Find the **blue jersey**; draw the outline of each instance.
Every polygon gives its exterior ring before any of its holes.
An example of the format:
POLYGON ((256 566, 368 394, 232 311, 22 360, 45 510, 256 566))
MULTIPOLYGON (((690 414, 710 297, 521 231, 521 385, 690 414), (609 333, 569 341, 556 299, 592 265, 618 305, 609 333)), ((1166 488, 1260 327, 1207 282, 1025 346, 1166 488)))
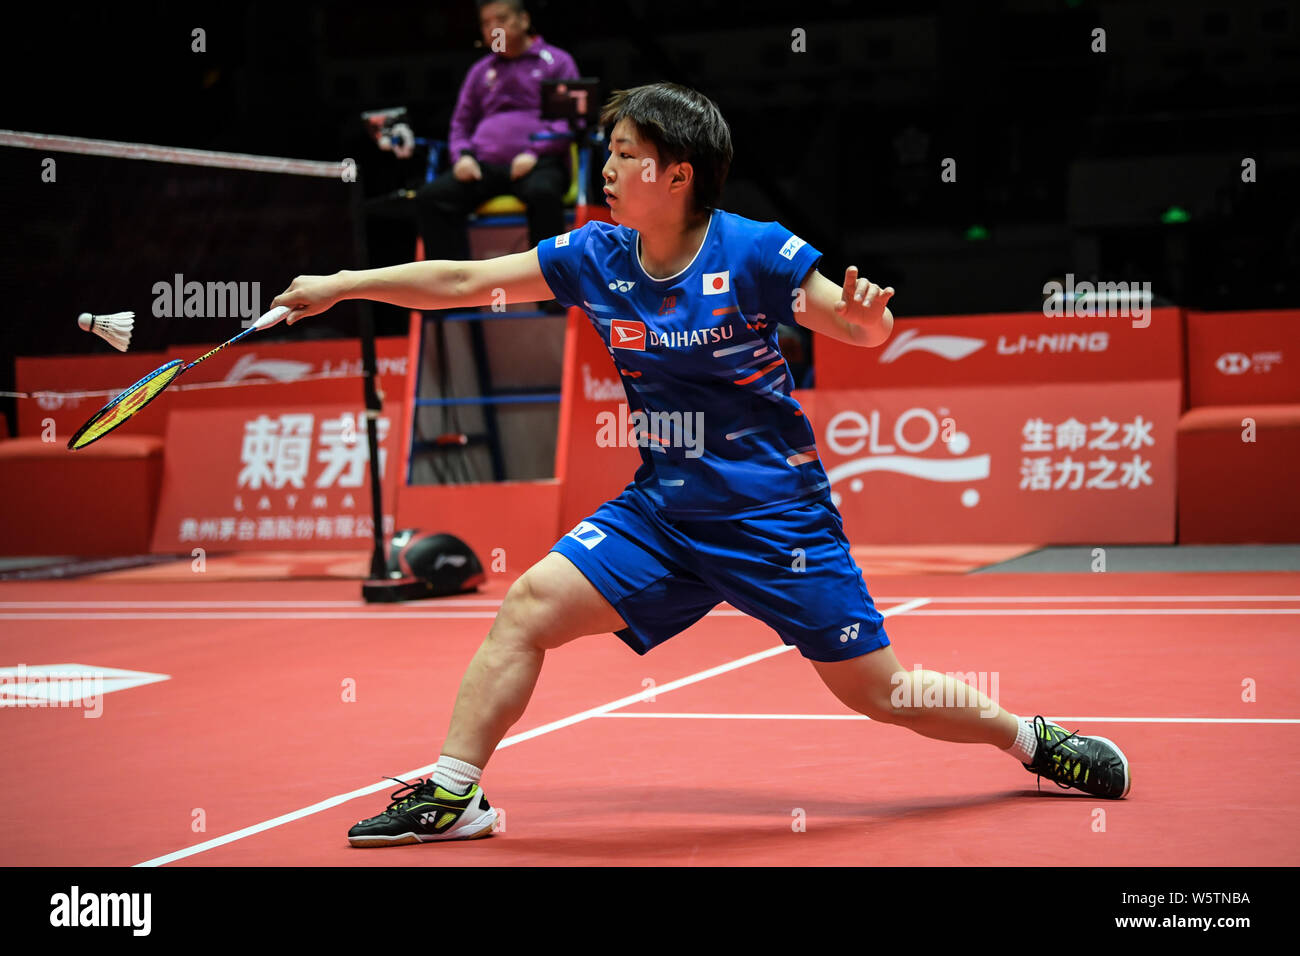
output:
MULTIPOLYGON (((792 393, 792 375, 777 343, 777 323, 793 324, 799 286, 822 254, 779 224, 759 222, 714 209, 700 251, 680 273, 665 279, 651 278, 641 266, 637 231, 597 221, 538 244, 541 271, 558 302, 583 309, 610 351, 628 396, 628 422, 607 423, 610 429, 631 426, 643 462, 632 482, 666 518, 717 519, 765 515, 829 496, 829 481, 816 452, 813 430, 792 393)), ((597 440, 619 437, 598 432, 597 440)))

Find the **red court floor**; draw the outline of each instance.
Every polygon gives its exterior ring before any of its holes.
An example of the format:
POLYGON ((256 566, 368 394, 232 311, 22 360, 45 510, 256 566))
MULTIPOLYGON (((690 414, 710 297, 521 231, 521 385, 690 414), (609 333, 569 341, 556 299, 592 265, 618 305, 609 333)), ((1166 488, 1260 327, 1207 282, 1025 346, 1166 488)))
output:
POLYGON ((499 577, 477 596, 368 608, 353 580, 242 580, 128 572, 70 581, 0 584, 0 667, 77 664, 167 675, 167 679, 106 694, 97 719, 76 707, 0 707, 0 820, 4 865, 709 865, 1300 865, 1300 578, 1297 574, 1128 573, 1124 574, 866 575, 902 664, 940 671, 984 673, 1001 704, 1021 715, 1041 714, 1121 744, 1135 770, 1130 798, 1109 802, 1042 783, 993 747, 935 742, 852 714, 822 687, 812 668, 765 627, 725 606, 643 658, 610 635, 587 637, 549 654, 533 702, 486 770, 485 793, 504 813, 503 831, 483 841, 366 850, 347 846, 350 824, 380 811, 397 784, 382 777, 427 774, 437 757, 461 676, 507 588, 499 577))

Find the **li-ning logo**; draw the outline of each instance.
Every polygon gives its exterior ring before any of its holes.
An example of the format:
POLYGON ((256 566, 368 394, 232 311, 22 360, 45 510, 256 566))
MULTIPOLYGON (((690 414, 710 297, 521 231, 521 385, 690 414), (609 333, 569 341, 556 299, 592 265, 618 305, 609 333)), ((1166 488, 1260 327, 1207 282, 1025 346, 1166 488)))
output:
POLYGON ((646 332, 644 323, 639 321, 611 319, 610 342, 611 348, 631 349, 644 351, 646 347, 646 332))
POLYGON ((915 351, 926 351, 940 356, 950 361, 960 360, 976 352, 986 344, 984 340, 960 336, 944 335, 930 335, 922 336, 915 329, 909 329, 898 335, 882 354, 879 360, 882 363, 891 363, 903 355, 915 351))
POLYGON ((466 564, 467 560, 466 556, 462 555, 448 555, 444 554, 438 556, 435 562, 434 570, 436 571, 446 564, 456 567, 460 567, 466 564))
POLYGON ((232 383, 259 376, 269 378, 279 382, 291 382, 301 378, 311 371, 312 367, 311 363, 289 360, 263 359, 259 361, 255 353, 241 356, 223 380, 232 383))
POLYGON ((633 281, 618 279, 608 282, 608 289, 612 291, 627 292, 631 290, 636 283, 633 281))
POLYGON ((846 643, 850 640, 856 640, 858 635, 860 623, 854 623, 841 629, 840 636, 840 643, 846 643))
POLYGON ((573 538, 590 550, 606 538, 606 533, 587 521, 582 521, 565 536, 573 538))

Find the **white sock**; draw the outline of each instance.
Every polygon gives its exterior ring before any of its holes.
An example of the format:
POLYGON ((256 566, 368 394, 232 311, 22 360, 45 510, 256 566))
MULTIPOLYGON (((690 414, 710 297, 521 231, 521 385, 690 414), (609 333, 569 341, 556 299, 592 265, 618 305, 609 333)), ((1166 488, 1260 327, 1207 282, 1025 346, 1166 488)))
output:
POLYGON ((461 794, 467 793, 473 785, 479 783, 482 773, 481 769, 470 764, 441 754, 432 777, 434 783, 454 793, 461 794))
POLYGON ((1037 749, 1038 742, 1033 723, 1022 717, 1017 717, 1018 729, 1016 739, 1012 745, 1004 750, 1023 764, 1031 764, 1037 749))

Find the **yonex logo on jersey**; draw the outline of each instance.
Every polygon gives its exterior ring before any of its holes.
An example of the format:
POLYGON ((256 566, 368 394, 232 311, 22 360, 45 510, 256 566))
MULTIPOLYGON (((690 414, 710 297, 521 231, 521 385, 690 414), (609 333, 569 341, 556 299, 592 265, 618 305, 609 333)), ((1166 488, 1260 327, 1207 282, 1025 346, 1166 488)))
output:
POLYGON ((702 278, 703 294, 707 295, 722 294, 730 291, 729 270, 718 273, 705 273, 702 278))
POLYGON ((799 249, 806 244, 803 240, 792 234, 780 251, 780 255, 792 261, 799 249))
POLYGON ((556 237, 555 242, 555 247, 560 248, 568 246, 571 234, 567 232, 556 237))
POLYGON ((610 334, 610 348, 618 348, 644 351, 646 347, 646 332, 645 325, 641 321, 613 319, 611 323, 610 334))
POLYGON ((846 643, 850 640, 856 640, 859 632, 859 623, 855 623, 841 629, 840 638, 840 643, 846 643))
POLYGON ((587 521, 582 521, 565 536, 573 538, 590 550, 606 538, 606 533, 587 521))
POLYGON ((636 282, 620 279, 616 279, 608 282, 608 289, 612 291, 626 292, 631 290, 636 282))

